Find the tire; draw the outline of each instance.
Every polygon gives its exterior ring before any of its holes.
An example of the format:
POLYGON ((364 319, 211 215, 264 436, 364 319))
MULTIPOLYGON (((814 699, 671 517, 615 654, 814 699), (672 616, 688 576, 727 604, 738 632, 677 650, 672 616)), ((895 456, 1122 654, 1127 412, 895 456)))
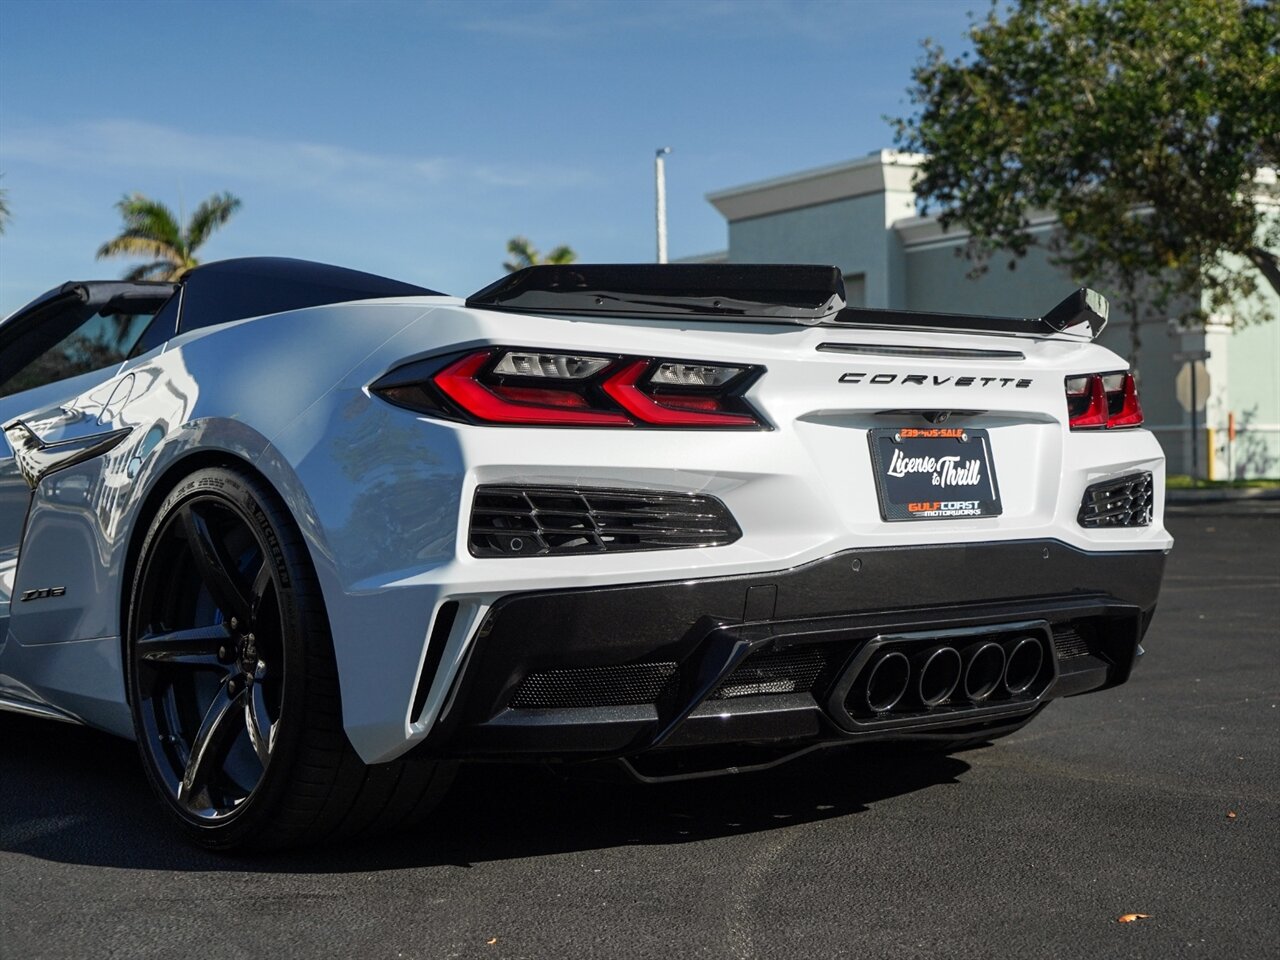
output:
POLYGON ((303 539, 279 497, 260 479, 228 466, 195 470, 165 498, 143 541, 129 598, 126 645, 129 697, 142 763, 161 801, 194 842, 216 850, 267 850, 324 840, 369 835, 418 822, 440 798, 452 776, 452 766, 410 758, 372 766, 362 764, 343 732, 337 672, 324 604, 303 539))

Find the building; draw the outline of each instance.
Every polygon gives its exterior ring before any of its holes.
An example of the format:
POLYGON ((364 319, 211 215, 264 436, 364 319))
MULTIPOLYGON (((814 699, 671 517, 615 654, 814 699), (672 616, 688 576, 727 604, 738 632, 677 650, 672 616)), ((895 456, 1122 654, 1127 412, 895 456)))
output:
MULTIPOLYGON (((858 160, 710 193, 707 198, 727 220, 728 250, 686 260, 706 262, 805 262, 833 264, 842 269, 850 305, 926 311, 1039 316, 1078 286, 1064 271, 1050 264, 1044 248, 1035 248, 1011 269, 997 256, 986 274, 974 280, 967 277, 972 265, 961 255, 969 234, 959 229, 944 231, 935 216, 919 216, 912 184, 920 156, 881 150, 858 160)), ((1146 421, 1167 451, 1170 473, 1195 473, 1203 478, 1280 476, 1280 321, 1236 329, 1230 316, 1216 315, 1208 325, 1186 331, 1163 317, 1143 318, 1137 357, 1146 421), (1190 387, 1198 387, 1193 435, 1190 387), (1202 362, 1183 359, 1208 352, 1202 362)), ((1123 356, 1131 355, 1131 320, 1113 307, 1111 321, 1099 341, 1123 356)), ((1056 224, 1047 216, 1032 227, 1047 234, 1056 224)), ((1280 205, 1272 176, 1267 201, 1280 205)))

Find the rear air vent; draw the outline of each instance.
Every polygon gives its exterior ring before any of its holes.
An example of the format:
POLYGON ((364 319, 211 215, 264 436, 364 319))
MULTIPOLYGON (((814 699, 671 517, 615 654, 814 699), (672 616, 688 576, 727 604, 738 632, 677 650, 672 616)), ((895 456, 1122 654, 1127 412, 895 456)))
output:
POLYGON ((719 546, 735 542, 742 533, 722 502, 711 496, 675 493, 564 487, 529 487, 485 485, 476 489, 471 518, 470 551, 476 557, 563 555, 719 546))
POLYGON ((1054 624, 1052 628, 1053 643, 1059 662, 1089 655, 1090 651, 1087 641, 1073 626, 1065 624, 1054 624))
POLYGON ((417 723, 420 719, 429 693, 458 613, 459 605, 456 601, 446 601, 439 608, 431 631, 425 660, 419 678, 410 713, 411 721, 417 723))
POLYGON ((520 684, 510 704, 512 709, 563 708, 582 708, 653 704, 676 676, 677 664, 673 662, 659 662, 615 666, 554 670, 530 674, 520 684))
POLYGON ((828 664, 828 650, 811 646, 810 648, 760 654, 750 657, 732 673, 708 699, 721 700, 753 695, 804 692, 810 691, 828 664))
POLYGON ((1153 481, 1151 472, 1144 472, 1091 485, 1086 489, 1078 516, 1078 522, 1081 526, 1090 528, 1147 526, 1152 522, 1153 500, 1153 481))

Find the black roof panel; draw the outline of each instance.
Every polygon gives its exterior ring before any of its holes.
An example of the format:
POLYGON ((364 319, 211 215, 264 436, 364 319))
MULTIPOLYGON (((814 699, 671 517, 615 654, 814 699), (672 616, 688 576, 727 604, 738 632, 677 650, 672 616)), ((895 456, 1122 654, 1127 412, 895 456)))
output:
POLYGON ((411 296, 439 296, 439 292, 388 278, 336 266, 289 258, 253 257, 212 262, 195 268, 183 277, 185 288, 180 326, 182 332, 256 316, 328 304, 359 300, 411 296))

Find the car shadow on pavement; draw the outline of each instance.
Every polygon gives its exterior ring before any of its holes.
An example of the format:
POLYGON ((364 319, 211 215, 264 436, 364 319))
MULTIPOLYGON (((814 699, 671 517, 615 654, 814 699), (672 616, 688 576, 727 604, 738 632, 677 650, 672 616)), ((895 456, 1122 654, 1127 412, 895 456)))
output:
POLYGON ((821 750, 769 771, 656 785, 560 777, 539 766, 494 764, 463 767, 445 800, 424 828, 390 837, 256 857, 208 853, 183 839, 149 790, 133 743, 82 728, 0 714, 0 850, 57 862, 145 870, 323 873, 365 872, 436 865, 465 866, 476 863, 632 845, 675 844, 767 830, 861 813, 878 801, 954 782, 970 767, 955 757, 927 756, 899 759, 868 747, 821 750))

